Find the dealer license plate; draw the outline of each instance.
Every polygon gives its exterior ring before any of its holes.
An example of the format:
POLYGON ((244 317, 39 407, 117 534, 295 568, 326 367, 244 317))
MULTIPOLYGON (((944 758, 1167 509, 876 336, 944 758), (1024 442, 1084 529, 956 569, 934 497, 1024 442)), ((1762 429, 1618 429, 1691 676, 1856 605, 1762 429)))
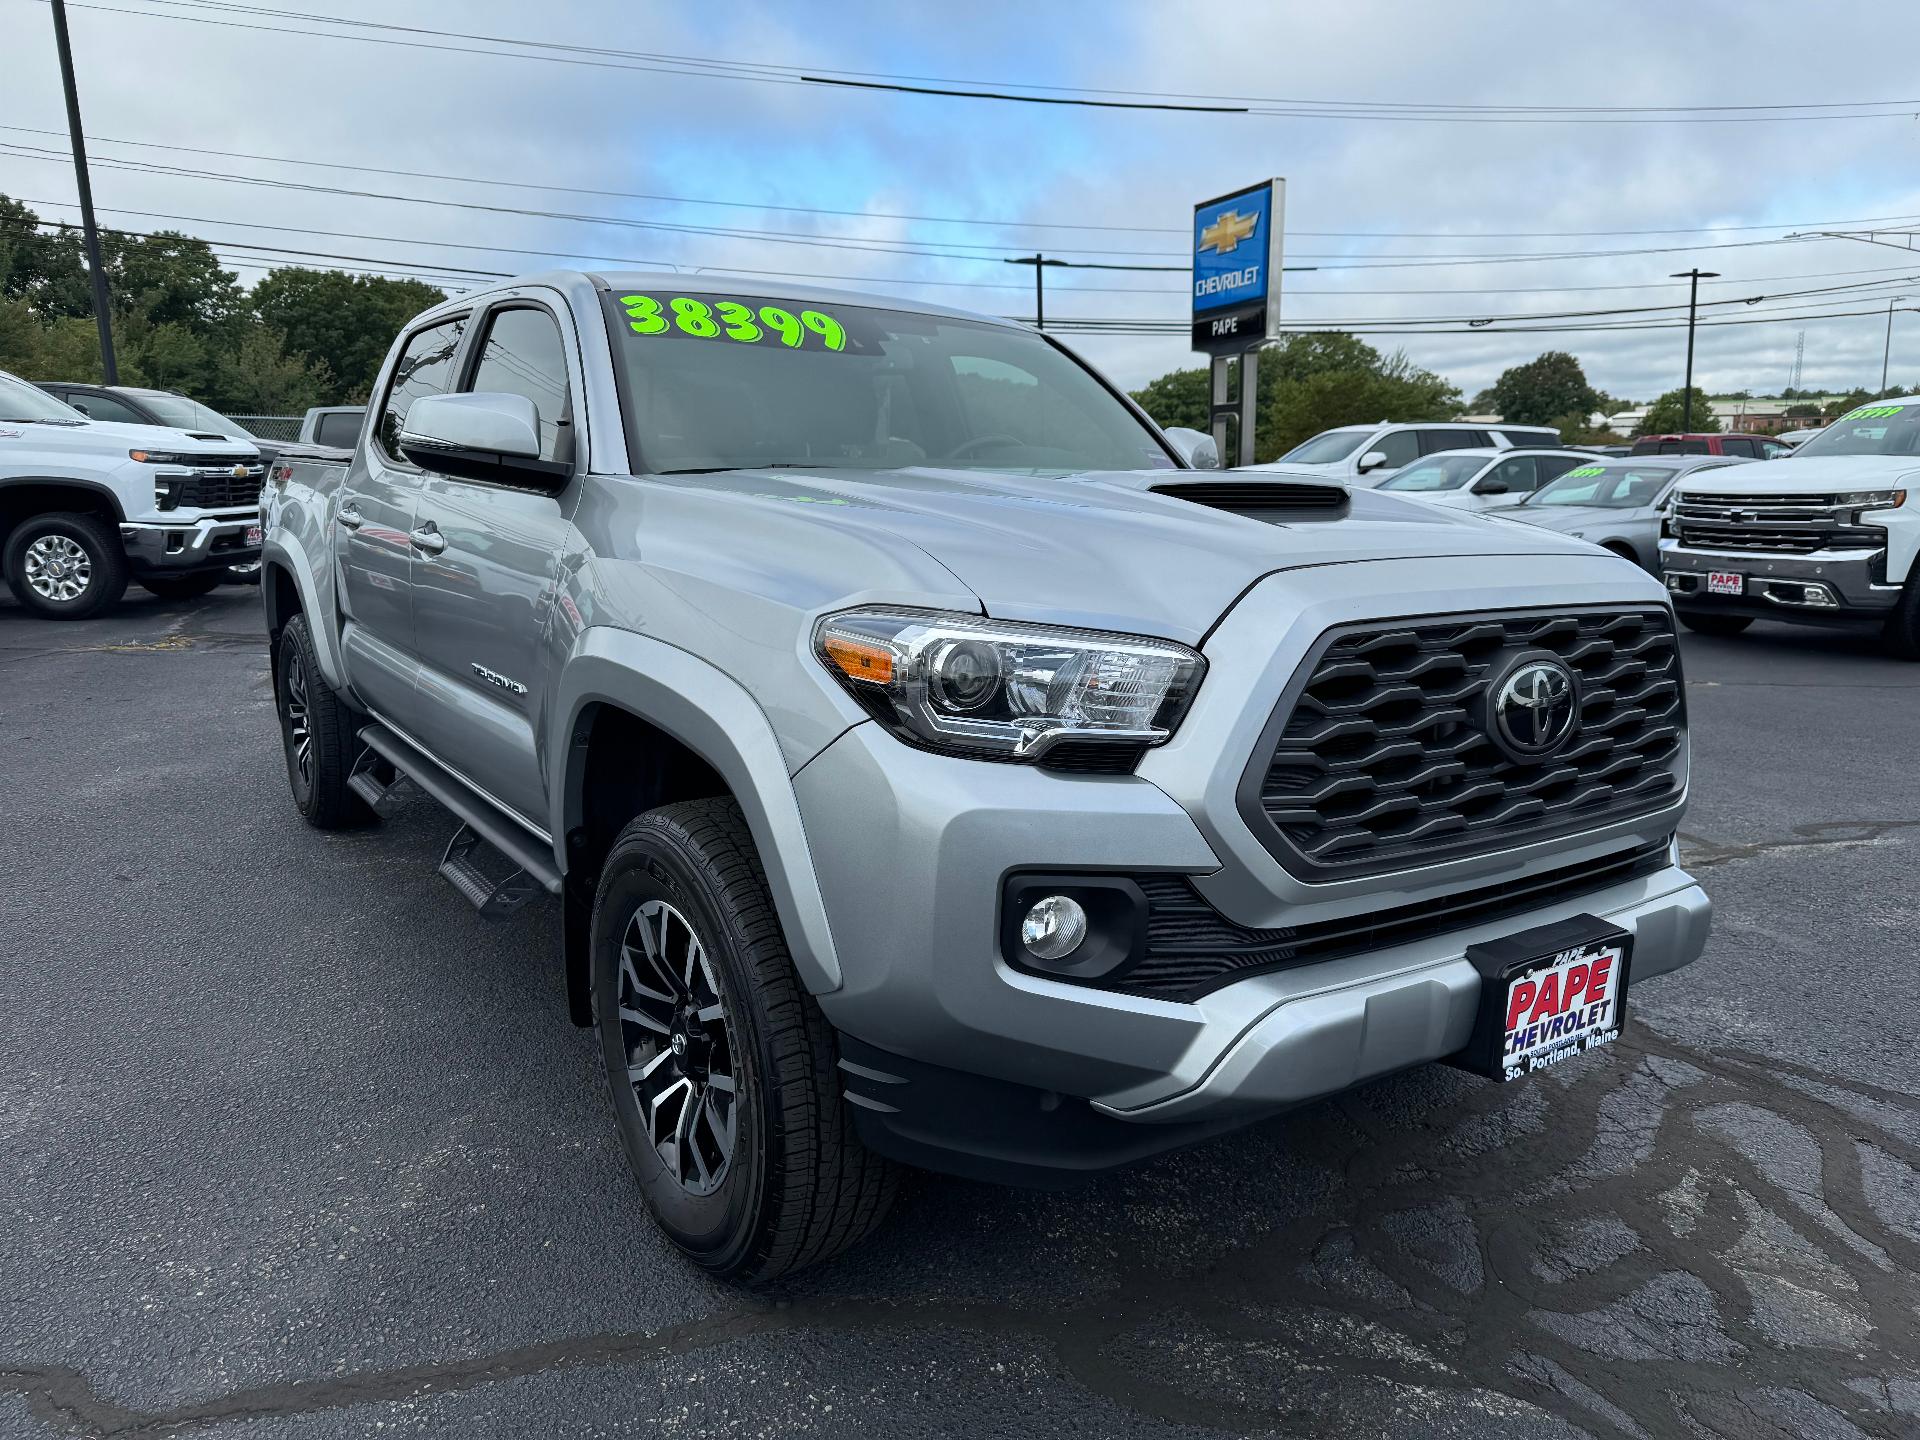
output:
POLYGON ((1482 975, 1480 1006, 1470 1044, 1454 1061, 1497 1080, 1516 1080, 1618 1039, 1624 1024, 1632 935, 1592 916, 1582 916, 1468 949, 1467 958, 1482 975))
POLYGON ((249 527, 245 533, 245 545, 250 546, 259 546, 262 542, 262 527, 258 525, 249 527))
POLYGON ((1563 952, 1536 970, 1525 972, 1507 982, 1501 1060, 1504 1079, 1513 1080, 1619 1038, 1624 1010, 1620 1003, 1625 977, 1625 949, 1619 944, 1595 943, 1563 952))
POLYGON ((1740 573, 1726 572, 1709 572, 1707 579, 1707 592, 1713 595, 1740 596, 1744 594, 1744 578, 1740 573))

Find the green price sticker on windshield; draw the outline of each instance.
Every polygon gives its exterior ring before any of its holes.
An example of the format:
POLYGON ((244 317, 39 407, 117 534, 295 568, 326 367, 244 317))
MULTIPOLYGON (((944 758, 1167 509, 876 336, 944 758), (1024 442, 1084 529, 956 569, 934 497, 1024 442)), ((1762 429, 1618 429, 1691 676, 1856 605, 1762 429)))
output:
POLYGON ((1596 476, 1603 474, 1603 467, 1596 465, 1587 465, 1574 468, 1564 472, 1565 478, 1582 478, 1596 476))
POLYGON ((632 333, 645 336, 674 336, 833 351, 845 351, 848 336, 841 322, 828 313, 810 308, 794 310, 770 303, 757 306, 736 300, 707 297, 636 294, 620 296, 632 333))
POLYGON ((1842 422, 1856 420, 1889 418, 1899 415, 1905 407, 1897 405, 1878 405, 1858 408, 1842 417, 1842 422))

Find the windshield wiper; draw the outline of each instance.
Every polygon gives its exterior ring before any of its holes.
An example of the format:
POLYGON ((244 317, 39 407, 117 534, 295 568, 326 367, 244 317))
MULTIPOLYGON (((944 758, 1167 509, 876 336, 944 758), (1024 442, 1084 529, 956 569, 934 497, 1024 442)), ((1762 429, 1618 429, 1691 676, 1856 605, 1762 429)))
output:
POLYGON ((730 473, 749 470, 786 469, 826 469, 838 467, 824 463, 806 462, 765 462, 756 464, 727 465, 704 467, 694 467, 654 472, 661 475, 699 475, 721 473, 730 473))

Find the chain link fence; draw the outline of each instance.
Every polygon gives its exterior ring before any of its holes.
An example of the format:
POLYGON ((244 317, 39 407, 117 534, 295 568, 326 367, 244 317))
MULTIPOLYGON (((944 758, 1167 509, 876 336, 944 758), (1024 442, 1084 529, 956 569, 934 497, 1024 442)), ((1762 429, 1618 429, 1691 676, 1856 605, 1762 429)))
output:
POLYGON ((233 414, 228 417, 259 438, 274 441, 289 442, 297 440, 303 416, 233 414))

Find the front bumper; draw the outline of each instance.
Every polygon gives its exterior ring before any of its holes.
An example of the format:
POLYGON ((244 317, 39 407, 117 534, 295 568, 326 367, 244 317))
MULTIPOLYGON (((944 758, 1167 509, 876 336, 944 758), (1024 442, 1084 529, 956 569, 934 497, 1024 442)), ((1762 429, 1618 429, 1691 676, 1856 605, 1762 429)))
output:
POLYGON ((1760 618, 1799 619, 1878 617, 1895 606, 1902 586, 1886 583, 1888 556, 1886 549, 1821 550, 1807 555, 1779 555, 1756 552, 1691 548, 1667 538, 1661 541, 1661 558, 1667 586, 1676 605, 1760 618), (1707 574, 1717 571, 1738 573, 1745 577, 1747 594, 1737 597, 1707 594, 1707 574))
MULTIPOLYGON (((908 748, 874 723, 856 724, 793 777, 845 983, 817 999, 848 1042, 847 1094, 864 1126, 901 1156, 926 1165, 983 1173, 942 1156, 941 1116, 987 1102, 1044 1114, 1049 1135, 1073 1113, 1106 1138, 1070 1150, 1062 1168, 1082 1170, 1119 1162, 1462 1049, 1471 1029, 1479 984, 1466 947, 1586 913, 1635 933, 1635 984, 1692 962, 1705 945, 1711 906, 1670 848, 1683 802, 1597 830, 1384 874, 1310 884, 1289 875, 1248 828, 1234 801, 1235 784, 1288 680, 1327 627, 1360 617, 1537 607, 1545 594, 1571 605, 1657 601, 1658 586, 1600 553, 1512 561, 1505 576, 1462 589, 1459 561, 1405 561, 1311 568, 1263 580, 1208 638, 1209 676, 1177 736, 1128 776, 1074 775, 946 757, 908 748), (1244 977, 1186 1001, 1078 984, 1014 968, 1002 955, 998 910, 1008 876, 1017 872, 1100 875, 1179 872, 1218 914, 1242 926, 1297 926, 1357 917, 1602 863, 1665 843, 1666 864, 1588 889, 1575 882, 1522 912, 1468 921, 1399 943, 1244 977), (912 1100, 914 1086, 968 1097, 964 1103, 912 1100), (944 1073, 953 1084, 913 1078, 944 1073)), ((985 1150, 1007 1138, 989 1126, 974 1137, 985 1150)), ((1044 1153, 1021 1164, 1045 1169, 1044 1153)))
POLYGON ((199 517, 172 522, 127 522, 118 526, 123 546, 135 573, 176 574, 257 561, 262 553, 259 538, 248 543, 248 532, 258 532, 261 522, 258 511, 199 517))

